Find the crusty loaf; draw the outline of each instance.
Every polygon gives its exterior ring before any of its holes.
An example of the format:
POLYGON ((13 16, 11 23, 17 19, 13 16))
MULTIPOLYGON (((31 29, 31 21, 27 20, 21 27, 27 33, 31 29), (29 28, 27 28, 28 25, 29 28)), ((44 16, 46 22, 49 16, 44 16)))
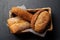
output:
POLYGON ((46 27, 50 19, 50 16, 48 12, 46 11, 42 11, 44 12, 41 12, 39 16, 38 15, 37 19, 35 23, 35 28, 33 29, 37 32, 42 32, 46 27))

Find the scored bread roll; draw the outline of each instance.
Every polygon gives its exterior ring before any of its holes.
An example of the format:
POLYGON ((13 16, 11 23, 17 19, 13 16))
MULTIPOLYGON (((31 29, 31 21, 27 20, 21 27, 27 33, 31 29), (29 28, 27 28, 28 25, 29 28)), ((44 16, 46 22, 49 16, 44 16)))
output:
POLYGON ((33 27, 37 18, 41 12, 46 11, 42 9, 38 10, 32 17, 31 22, 31 27, 32 27, 35 28, 33 27))
POLYGON ((46 11, 42 11, 44 12, 41 12, 38 16, 34 26, 35 26, 34 30, 37 32, 42 32, 46 27, 47 26, 50 19, 50 14, 46 11))

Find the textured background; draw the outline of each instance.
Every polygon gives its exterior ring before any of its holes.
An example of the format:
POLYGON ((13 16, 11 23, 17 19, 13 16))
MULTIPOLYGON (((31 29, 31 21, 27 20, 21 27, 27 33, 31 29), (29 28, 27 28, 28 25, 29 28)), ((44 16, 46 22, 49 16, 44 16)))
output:
POLYGON ((59 3, 60 1, 59 0, 0 0, 0 40, 60 40, 60 7, 59 9, 60 5, 59 3), (28 8, 33 8, 46 7, 51 7, 52 9, 52 16, 54 28, 52 32, 50 33, 48 32, 44 38, 42 38, 38 36, 34 35, 31 33, 24 34, 19 36, 15 36, 10 33, 8 28, 6 24, 6 21, 8 17, 8 14, 9 10, 12 6, 23 5, 23 4, 28 8))

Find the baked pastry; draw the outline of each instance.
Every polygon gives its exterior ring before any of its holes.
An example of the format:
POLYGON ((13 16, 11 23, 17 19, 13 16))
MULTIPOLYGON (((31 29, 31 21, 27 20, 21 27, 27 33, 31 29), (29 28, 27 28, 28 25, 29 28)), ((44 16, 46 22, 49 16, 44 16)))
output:
POLYGON ((24 30, 28 28, 30 28, 30 23, 18 17, 13 17, 15 18, 9 18, 7 21, 8 26, 12 34, 13 33, 14 34, 20 32, 20 33, 24 30))
POLYGON ((15 23, 22 22, 24 21, 20 19, 22 18, 16 17, 12 17, 14 18, 10 18, 7 20, 8 26, 10 26, 15 23))
POLYGON ((15 33, 13 34, 17 33, 20 33, 24 30, 29 28, 29 26, 30 26, 28 22, 22 22, 20 23, 16 23, 12 25, 9 27, 11 31, 11 33, 15 33))
POLYGON ((35 26, 34 29, 36 32, 43 32, 43 31, 46 27, 50 19, 50 14, 46 11, 44 11, 40 13, 37 18, 34 26, 35 26))
POLYGON ((21 8, 13 7, 12 6, 11 12, 15 14, 28 21, 30 21, 32 17, 32 14, 21 8))

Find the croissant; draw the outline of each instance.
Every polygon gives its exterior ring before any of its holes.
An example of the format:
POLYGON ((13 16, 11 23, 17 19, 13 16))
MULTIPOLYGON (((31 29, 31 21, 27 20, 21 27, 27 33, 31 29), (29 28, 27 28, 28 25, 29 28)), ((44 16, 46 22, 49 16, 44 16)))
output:
POLYGON ((10 18, 7 20, 8 26, 10 26, 15 23, 22 22, 21 18, 15 17, 14 18, 10 18))
POLYGON ((20 32, 20 33, 24 30, 30 27, 30 26, 29 22, 26 21, 18 17, 12 17, 14 18, 9 18, 7 21, 8 26, 11 31, 11 33, 15 33, 13 34, 20 32))

